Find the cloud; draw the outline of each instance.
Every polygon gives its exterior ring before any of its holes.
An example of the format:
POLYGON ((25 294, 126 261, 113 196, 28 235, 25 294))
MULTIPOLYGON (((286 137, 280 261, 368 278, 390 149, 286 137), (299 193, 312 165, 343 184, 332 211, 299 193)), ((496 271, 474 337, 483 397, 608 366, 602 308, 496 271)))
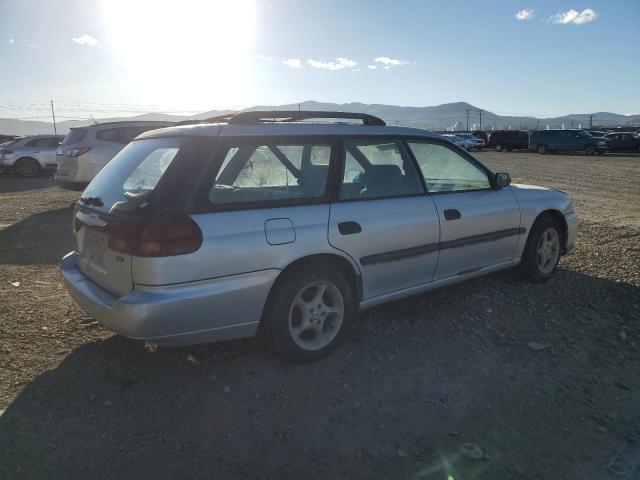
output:
POLYGON ((375 62, 389 67, 394 66, 406 65, 410 63, 410 62, 402 60, 394 59, 388 57, 380 56, 382 57, 377 57, 372 60, 375 62))
POLYGON ((523 9, 516 12, 515 17, 518 20, 527 20, 533 17, 534 11, 533 9, 523 9))
POLYGON ((356 66, 357 62, 347 58, 343 57, 338 57, 335 62, 325 62, 317 60, 311 59, 306 60, 310 66, 314 68, 330 70, 334 71, 341 70, 347 67, 352 68, 356 66))
POLYGON ((14 38, 10 38, 8 41, 8 44, 13 44, 15 43, 15 39, 14 38))
POLYGON ((368 65, 368 67, 370 70, 374 70, 378 68, 377 67, 376 65, 368 65))
POLYGON ((71 40, 76 43, 80 45, 86 45, 90 47, 93 47, 99 44, 99 41, 95 38, 87 34, 84 34, 78 37, 73 37, 71 40))
POLYGON ((598 13, 591 9, 590 7, 579 12, 575 9, 571 9, 565 12, 561 12, 549 18, 548 21, 555 24, 570 24, 581 25, 593 21, 598 17, 598 13))
POLYGON ((362 71, 358 68, 350 70, 353 72, 358 72, 362 71))
POLYGON ((302 67, 302 63, 300 59, 294 58, 289 58, 291 59, 284 60, 283 63, 291 68, 300 68, 302 67))
POLYGON ((272 61, 273 59, 272 57, 261 54, 257 54, 256 57, 257 58, 261 60, 268 61, 272 61))

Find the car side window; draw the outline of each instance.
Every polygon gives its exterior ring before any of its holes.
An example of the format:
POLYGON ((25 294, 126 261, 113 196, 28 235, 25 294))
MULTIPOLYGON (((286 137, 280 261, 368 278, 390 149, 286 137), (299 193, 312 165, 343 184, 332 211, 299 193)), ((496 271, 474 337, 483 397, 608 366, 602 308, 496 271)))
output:
POLYGON ((487 173, 460 154, 440 144, 423 142, 410 142, 409 146, 415 157, 425 179, 429 192, 433 193, 444 192, 457 192, 471 190, 490 189, 491 187, 487 173))
POLYGON ((259 144, 245 145, 231 146, 225 150, 221 166, 209 190, 208 197, 209 204, 229 204, 285 200, 310 199, 322 197, 326 189, 331 157, 331 146, 326 144, 301 144, 295 145, 259 144))
POLYGON ((400 196, 425 193, 417 172, 410 158, 404 153, 400 144, 394 141, 389 142, 371 141, 346 141, 345 146, 345 157, 343 175, 339 196, 342 199, 375 198, 400 196))
POLYGON ((49 138, 37 138, 32 140, 25 144, 25 147, 34 148, 42 148, 49 147, 49 138))

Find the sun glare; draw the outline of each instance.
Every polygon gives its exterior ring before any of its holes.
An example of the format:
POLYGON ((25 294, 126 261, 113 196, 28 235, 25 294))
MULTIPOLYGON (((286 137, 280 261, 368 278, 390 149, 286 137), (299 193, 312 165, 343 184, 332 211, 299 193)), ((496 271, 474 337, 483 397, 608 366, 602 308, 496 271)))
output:
POLYGON ((131 88, 135 89, 140 101, 191 108, 208 107, 212 105, 243 105, 247 96, 248 58, 253 42, 255 22, 255 0, 103 0, 102 9, 109 33, 108 41, 128 78, 131 88))

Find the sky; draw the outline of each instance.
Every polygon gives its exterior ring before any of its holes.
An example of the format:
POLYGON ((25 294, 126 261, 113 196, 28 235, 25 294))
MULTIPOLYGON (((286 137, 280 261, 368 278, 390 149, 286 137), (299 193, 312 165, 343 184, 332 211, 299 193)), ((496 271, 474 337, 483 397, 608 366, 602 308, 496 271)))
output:
POLYGON ((131 115, 144 112, 193 113, 216 109, 301 102, 307 100, 425 106, 464 101, 497 114, 547 116, 605 111, 627 114, 640 113, 640 0, 425 1, 339 0, 0 0, 0 117, 48 119, 51 98, 61 119, 131 115))

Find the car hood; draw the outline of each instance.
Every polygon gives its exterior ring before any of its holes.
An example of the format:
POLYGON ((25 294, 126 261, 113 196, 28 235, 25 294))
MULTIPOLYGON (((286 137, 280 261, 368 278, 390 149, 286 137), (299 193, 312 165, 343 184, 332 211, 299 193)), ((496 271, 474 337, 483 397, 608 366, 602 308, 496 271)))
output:
POLYGON ((519 203, 539 202, 543 204, 553 203, 557 209, 565 213, 573 211, 573 206, 572 201, 568 194, 562 191, 554 189, 532 185, 522 184, 513 184, 510 186, 519 203))

